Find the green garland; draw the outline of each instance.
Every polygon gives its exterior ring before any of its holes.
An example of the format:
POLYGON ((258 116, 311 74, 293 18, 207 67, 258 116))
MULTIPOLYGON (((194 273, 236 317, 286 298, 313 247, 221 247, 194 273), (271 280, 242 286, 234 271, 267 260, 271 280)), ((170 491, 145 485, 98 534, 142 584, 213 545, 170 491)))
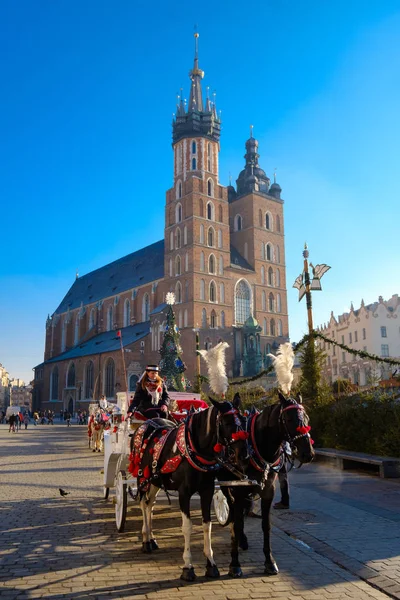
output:
MULTIPOLYGON (((322 334, 315 331, 311 334, 306 334, 293 348, 294 352, 298 352, 301 348, 311 337, 315 338, 319 338, 329 343, 339 347, 351 354, 359 356, 362 358, 372 360, 372 361, 385 363, 394 366, 400 366, 400 361, 388 358, 382 358, 376 355, 370 354, 365 351, 361 351, 350 348, 348 346, 339 343, 334 340, 328 338, 322 334)), ((233 386, 242 385, 256 380, 271 373, 274 369, 274 365, 272 365, 252 377, 230 380, 228 385, 233 386)))
POLYGON ((322 334, 314 331, 313 336, 321 339, 328 343, 332 344, 339 347, 349 353, 367 359, 388 364, 394 366, 400 366, 400 361, 388 358, 382 358, 376 355, 371 354, 367 353, 369 352, 352 349, 345 345, 328 338, 322 334))

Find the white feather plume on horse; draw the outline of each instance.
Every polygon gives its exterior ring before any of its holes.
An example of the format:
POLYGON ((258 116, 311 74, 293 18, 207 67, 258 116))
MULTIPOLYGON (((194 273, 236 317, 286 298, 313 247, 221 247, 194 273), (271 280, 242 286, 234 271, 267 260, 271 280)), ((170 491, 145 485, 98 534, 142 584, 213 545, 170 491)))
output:
POLYGON ((207 364, 209 383, 210 387, 215 394, 224 396, 228 388, 228 379, 226 373, 225 351, 229 346, 229 344, 225 342, 221 342, 209 350, 198 350, 199 353, 204 359, 207 364))
POLYGON ((292 371, 295 357, 291 343, 289 342, 280 345, 275 357, 272 353, 267 355, 272 358, 279 386, 280 386, 284 394, 289 395, 293 379, 293 375, 292 371))

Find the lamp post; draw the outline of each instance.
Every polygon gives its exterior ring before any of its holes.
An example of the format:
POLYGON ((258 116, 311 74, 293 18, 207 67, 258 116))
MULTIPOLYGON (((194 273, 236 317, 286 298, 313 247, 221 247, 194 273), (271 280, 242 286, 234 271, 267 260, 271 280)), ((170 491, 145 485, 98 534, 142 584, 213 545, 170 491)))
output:
POLYGON ((299 301, 306 295, 306 300, 309 338, 303 357, 304 365, 303 363, 302 377, 304 384, 304 390, 308 398, 316 402, 319 395, 319 376, 316 358, 313 334, 314 330, 313 326, 312 305, 312 300, 311 291, 318 291, 322 290, 320 280, 325 273, 331 268, 327 264, 322 264, 314 266, 308 262, 309 252, 306 243, 303 252, 303 271, 296 279, 293 285, 299 292, 299 301), (310 279, 309 266, 312 268, 312 279, 310 279))
POLYGON ((298 289, 299 293, 299 302, 305 294, 306 300, 308 323, 308 332, 311 336, 313 332, 312 300, 311 291, 322 291, 320 280, 322 277, 331 267, 325 264, 320 264, 315 266, 311 263, 308 263, 309 251, 306 243, 305 242, 303 253, 304 262, 303 265, 303 271, 296 279, 293 285, 294 288, 298 289), (310 281, 309 265, 312 269, 313 278, 310 281))

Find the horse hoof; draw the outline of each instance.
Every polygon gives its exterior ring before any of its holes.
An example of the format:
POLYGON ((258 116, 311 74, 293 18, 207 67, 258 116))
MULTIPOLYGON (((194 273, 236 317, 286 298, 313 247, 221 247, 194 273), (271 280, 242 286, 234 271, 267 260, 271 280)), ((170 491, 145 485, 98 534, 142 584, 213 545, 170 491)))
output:
POLYGON ((151 539, 150 542, 152 551, 153 550, 158 550, 159 548, 159 547, 155 539, 151 539))
POLYGON ((273 562, 265 564, 264 573, 265 574, 270 576, 277 575, 279 572, 279 570, 275 561, 273 561, 273 562))
POLYGON ((94 449, 91 451, 96 452, 96 450, 94 449))
POLYGON ((148 553, 152 553, 152 547, 151 542, 143 542, 142 545, 142 552, 148 554, 148 553))
POLYGON ((240 548, 244 551, 248 550, 249 546, 247 537, 244 533, 240 536, 239 545, 238 543, 239 547, 240 548))
POLYGON ((193 567, 189 567, 191 568, 184 568, 182 569, 182 573, 180 577, 181 580, 189 582, 193 582, 196 578, 195 572, 193 567))
POLYGON ((209 578, 218 578, 220 577, 220 573, 216 565, 211 565, 211 564, 206 566, 205 576, 209 578))
POLYGON ((241 578, 243 575, 242 569, 240 567, 236 567, 230 566, 229 568, 228 575, 233 578, 241 578))

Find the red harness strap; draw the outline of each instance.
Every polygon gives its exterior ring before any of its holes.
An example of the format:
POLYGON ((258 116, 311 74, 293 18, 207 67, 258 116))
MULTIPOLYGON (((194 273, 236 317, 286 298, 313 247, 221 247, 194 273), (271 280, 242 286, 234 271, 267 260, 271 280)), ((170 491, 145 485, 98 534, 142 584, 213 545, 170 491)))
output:
MULTIPOLYGON (((167 440, 172 432, 176 432, 176 428, 172 428, 167 431, 154 445, 153 464, 152 463, 153 474, 157 471, 158 462, 162 451, 164 447, 167 440)), ((175 471, 181 462, 183 457, 179 453, 177 455, 168 459, 161 468, 160 471, 163 474, 171 473, 175 471)))

